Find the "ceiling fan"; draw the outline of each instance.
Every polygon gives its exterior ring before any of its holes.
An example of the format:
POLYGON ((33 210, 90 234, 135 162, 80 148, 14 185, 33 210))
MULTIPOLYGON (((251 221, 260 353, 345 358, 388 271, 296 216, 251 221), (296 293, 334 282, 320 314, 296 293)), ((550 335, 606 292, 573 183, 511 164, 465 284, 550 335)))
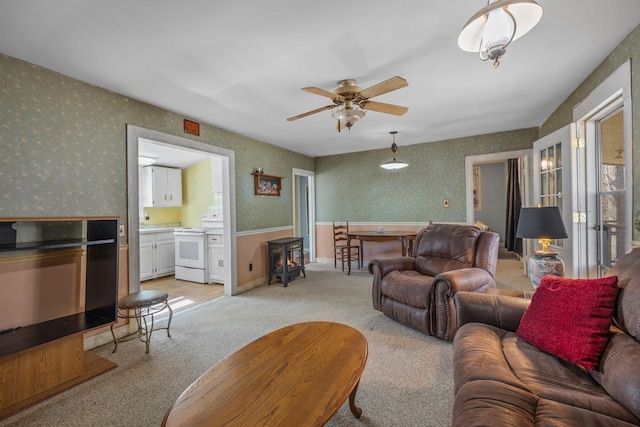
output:
POLYGON ((333 116, 337 121, 337 129, 339 133, 344 126, 349 129, 360 119, 365 115, 367 110, 400 116, 404 114, 408 111, 408 107, 401 106, 373 101, 370 101, 371 98, 408 86, 407 81, 400 77, 396 76, 363 90, 359 87, 354 79, 349 79, 338 81, 338 87, 332 92, 316 87, 310 87, 302 88, 304 91, 327 97, 333 101, 333 105, 328 105, 299 115, 288 118, 287 121, 293 121, 322 111, 334 109, 333 116))

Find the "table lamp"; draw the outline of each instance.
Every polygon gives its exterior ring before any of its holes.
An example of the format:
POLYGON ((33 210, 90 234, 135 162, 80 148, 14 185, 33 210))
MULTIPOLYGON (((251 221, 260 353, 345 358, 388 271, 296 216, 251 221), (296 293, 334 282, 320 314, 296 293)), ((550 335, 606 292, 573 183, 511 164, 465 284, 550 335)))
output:
POLYGON ((551 251, 547 248, 553 239, 558 239, 567 238, 568 236, 559 208, 557 206, 543 207, 521 208, 516 234, 516 238, 532 238, 537 239, 543 249, 534 251, 534 256, 529 259, 528 268, 529 276, 535 290, 540 282, 545 275, 549 274, 561 277, 564 276, 564 262, 557 256, 557 252, 551 251))

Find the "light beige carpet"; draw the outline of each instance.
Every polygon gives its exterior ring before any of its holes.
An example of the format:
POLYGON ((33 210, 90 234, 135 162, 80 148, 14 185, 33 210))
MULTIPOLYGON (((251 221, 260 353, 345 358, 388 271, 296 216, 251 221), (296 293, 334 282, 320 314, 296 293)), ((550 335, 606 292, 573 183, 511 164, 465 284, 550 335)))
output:
MULTIPOLYGON (((296 278, 286 289, 278 283, 257 288, 238 296, 220 298, 175 315, 171 326, 172 338, 167 338, 165 330, 153 334, 150 354, 144 355, 144 344, 135 340, 120 344, 116 354, 111 353, 113 346, 108 345, 95 349, 96 353, 118 364, 118 368, 0 422, 1 426, 158 426, 168 408, 186 387, 207 369, 244 345, 271 331, 292 323, 315 320, 337 321, 355 327, 366 336, 369 346, 369 358, 357 393, 357 403, 364 411, 359 421, 353 417, 346 402, 326 426, 448 426, 451 422, 453 389, 451 344, 415 331, 386 318, 371 306, 371 276, 364 270, 356 270, 349 276, 329 264, 310 264, 307 269, 307 277, 296 278)), ((501 278, 504 261, 500 259, 497 277, 501 278)), ((504 270, 513 272, 515 265, 508 265, 504 270)))

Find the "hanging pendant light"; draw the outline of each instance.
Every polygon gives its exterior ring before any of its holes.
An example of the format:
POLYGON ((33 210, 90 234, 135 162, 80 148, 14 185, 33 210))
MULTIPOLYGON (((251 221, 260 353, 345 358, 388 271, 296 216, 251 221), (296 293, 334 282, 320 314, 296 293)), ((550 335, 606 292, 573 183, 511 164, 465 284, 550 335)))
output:
POLYGON ((395 131, 391 131, 390 133, 393 137, 393 142, 391 148, 392 152, 394 153, 394 157, 392 161, 389 161, 382 164, 379 166, 385 169, 392 170, 400 169, 408 166, 408 163, 401 161, 396 160, 395 155, 397 150, 397 146, 395 140, 395 135, 399 132, 395 131))
POLYGON ((543 11, 542 7, 534 0, 489 0, 488 4, 471 17, 464 26, 458 38, 458 44, 461 49, 470 52, 478 52, 481 60, 485 61, 489 59, 493 60, 494 69, 498 67, 508 45, 528 32, 538 23, 541 18, 543 11))

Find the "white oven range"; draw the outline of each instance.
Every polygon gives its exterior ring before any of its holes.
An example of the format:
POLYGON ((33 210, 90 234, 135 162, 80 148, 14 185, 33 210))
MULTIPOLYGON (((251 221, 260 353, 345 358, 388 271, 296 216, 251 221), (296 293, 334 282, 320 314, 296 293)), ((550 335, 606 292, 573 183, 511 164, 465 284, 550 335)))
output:
POLYGON ((214 231, 222 232, 223 223, 221 215, 207 213, 202 215, 202 227, 188 227, 178 228, 174 230, 175 242, 175 279, 190 281, 200 283, 209 283, 209 262, 207 238, 207 233, 214 231))
POLYGON ((206 239, 206 229, 194 227, 187 227, 185 228, 179 228, 174 231, 175 241, 175 278, 177 279, 201 283, 208 283, 208 259, 206 239))

